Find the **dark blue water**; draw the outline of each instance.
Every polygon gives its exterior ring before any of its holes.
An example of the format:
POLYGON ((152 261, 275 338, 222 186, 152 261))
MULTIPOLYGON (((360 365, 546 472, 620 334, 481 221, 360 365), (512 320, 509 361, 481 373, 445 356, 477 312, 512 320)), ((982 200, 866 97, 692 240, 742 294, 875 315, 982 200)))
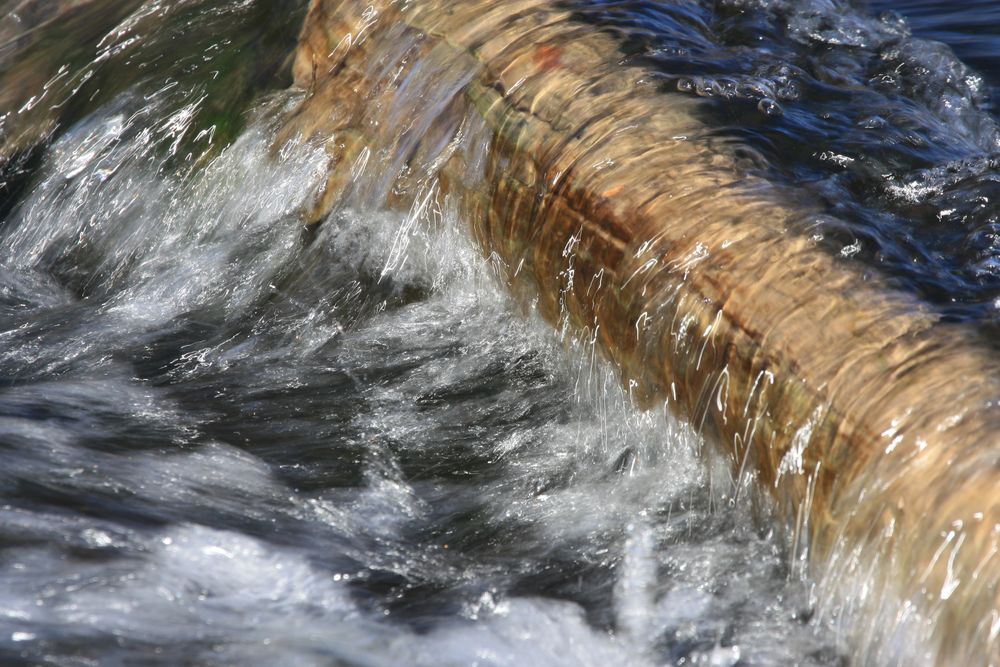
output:
POLYGON ((895 12, 903 15, 914 36, 947 44, 959 58, 977 73, 983 76, 989 87, 990 92, 988 104, 990 110, 996 113, 1000 83, 1000 42, 1000 5, 989 0, 970 0, 959 3, 950 3, 931 0, 869 0, 865 8, 874 13, 895 12))
MULTIPOLYGON (((544 323, 507 297, 457 221, 432 207, 404 217, 373 208, 343 211, 316 230, 302 228, 300 212, 326 178, 327 158, 313 145, 276 142, 282 115, 295 104, 286 68, 305 3, 221 0, 96 2, 29 33, 28 3, 0 2, 0 216, 0 663, 7 665, 844 665, 861 651, 835 608, 826 610, 783 533, 724 470, 704 461, 699 434, 659 411, 638 411, 588 340, 557 341, 544 323)), ((1000 81, 1000 10, 989 3, 837 2, 830 0, 572 1, 576 18, 618 35, 629 58, 659 71, 664 91, 702 98, 715 142, 743 141, 745 164, 833 214, 803 221, 800 231, 848 262, 862 262, 953 319, 975 322, 988 332, 1000 313, 1000 193, 995 92, 1000 81)), ((878 665, 892 652, 864 654, 878 665)))
POLYGON ((618 35, 631 61, 659 72, 663 88, 702 98, 702 111, 720 141, 735 140, 753 151, 744 151, 746 169, 788 186, 791 197, 822 204, 820 213, 800 220, 799 232, 848 261, 863 263, 901 289, 913 293, 951 320, 977 322, 990 337, 1000 321, 1000 254, 996 243, 1000 137, 993 100, 1000 77, 997 8, 981 2, 965 3, 959 11, 939 3, 917 2, 873 3, 722 0, 712 3, 609 2, 585 2, 577 17, 618 35), (963 63, 951 45, 971 60, 963 63))

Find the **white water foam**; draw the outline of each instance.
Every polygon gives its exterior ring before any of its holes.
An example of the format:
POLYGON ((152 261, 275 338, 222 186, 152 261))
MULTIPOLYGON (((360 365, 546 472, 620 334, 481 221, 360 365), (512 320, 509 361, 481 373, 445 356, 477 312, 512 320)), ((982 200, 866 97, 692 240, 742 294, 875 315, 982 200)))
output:
POLYGON ((509 300, 444 203, 430 193, 420 215, 408 217, 367 210, 342 210, 324 224, 309 245, 294 218, 325 176, 325 156, 305 145, 273 153, 274 126, 260 119, 207 166, 184 176, 170 173, 160 158, 164 141, 125 101, 88 119, 62 137, 47 153, 41 181, 6 226, 5 267, 16 302, 5 309, 3 368, 22 379, 0 390, 4 550, 0 565, 0 646, 12 660, 68 665, 126 662, 270 665, 383 665, 830 664, 838 658, 821 628, 801 621, 806 591, 786 576, 782 540, 759 532, 745 506, 728 507, 733 485, 725 472, 712 492, 697 436, 661 411, 639 412, 589 341, 558 342, 534 313, 509 300))

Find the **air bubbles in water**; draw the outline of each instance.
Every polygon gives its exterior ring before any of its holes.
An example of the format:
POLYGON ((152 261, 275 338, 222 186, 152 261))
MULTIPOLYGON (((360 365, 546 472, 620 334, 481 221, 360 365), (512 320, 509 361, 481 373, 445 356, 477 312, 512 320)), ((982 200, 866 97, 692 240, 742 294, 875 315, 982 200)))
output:
POLYGON ((763 98, 758 103, 757 107, 759 112, 765 116, 772 117, 781 116, 784 112, 781 106, 774 100, 767 98, 763 98))

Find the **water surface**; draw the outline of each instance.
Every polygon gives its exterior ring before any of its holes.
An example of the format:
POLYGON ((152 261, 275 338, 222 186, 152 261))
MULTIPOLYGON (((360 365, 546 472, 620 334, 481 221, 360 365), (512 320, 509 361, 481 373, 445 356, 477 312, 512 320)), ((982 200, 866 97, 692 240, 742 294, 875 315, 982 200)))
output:
MULTIPOLYGON (((588 340, 558 339, 527 305, 510 300, 457 221, 433 207, 408 216, 355 206, 307 231, 298 217, 326 176, 326 155, 306 143, 275 144, 281 117, 297 100, 287 87, 287 59, 305 7, 259 0, 116 4, 122 15, 58 32, 7 53, 2 76, 43 74, 31 108, 3 109, 6 135, 50 122, 6 157, 0 263, 0 659, 4 664, 515 665, 841 665, 852 652, 852 639, 834 613, 818 614, 813 582, 759 495, 716 465, 693 430, 659 411, 639 412, 588 340)), ((809 229, 831 251, 892 277, 947 316, 991 326, 996 308, 996 135, 993 96, 1000 53, 988 4, 892 3, 900 17, 838 11, 842 3, 725 2, 577 2, 578 18, 621 35, 638 61, 655 64, 676 94, 702 95, 721 140, 742 139, 762 156, 752 167, 827 203, 847 226, 809 229), (926 77, 881 81, 887 71, 926 66, 926 77), (922 39, 948 41, 975 69, 965 70, 946 47, 922 39)))

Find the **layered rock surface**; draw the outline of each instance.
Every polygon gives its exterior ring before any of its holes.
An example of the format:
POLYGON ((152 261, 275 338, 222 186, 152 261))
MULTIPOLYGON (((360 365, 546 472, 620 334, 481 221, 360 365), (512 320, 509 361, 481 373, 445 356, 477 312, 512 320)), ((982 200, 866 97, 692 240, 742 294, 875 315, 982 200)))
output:
POLYGON ((900 659, 941 663, 1000 664, 1000 361, 972 330, 946 323, 915 299, 829 254, 799 231, 822 212, 747 167, 746 151, 736 144, 712 139, 694 101, 659 89, 652 71, 623 64, 621 45, 612 34, 574 20, 572 2, 433 0, 416 2, 313 0, 296 57, 294 79, 305 95, 285 134, 323 142, 330 155, 330 181, 310 214, 314 221, 351 202, 426 210, 428 206, 456 212, 517 292, 535 300, 548 319, 596 340, 643 403, 663 401, 707 431, 730 458, 737 484, 749 473, 769 492, 802 539, 833 595, 873 627, 857 654, 862 661, 904 636, 927 638, 926 646, 895 646, 900 659))

